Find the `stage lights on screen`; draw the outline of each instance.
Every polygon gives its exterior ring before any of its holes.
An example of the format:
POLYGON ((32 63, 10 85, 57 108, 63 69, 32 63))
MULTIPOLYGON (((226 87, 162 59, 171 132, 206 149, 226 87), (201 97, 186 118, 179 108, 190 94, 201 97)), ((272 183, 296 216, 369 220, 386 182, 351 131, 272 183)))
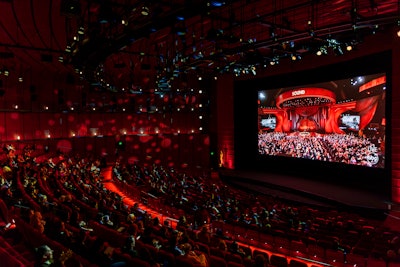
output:
POLYGON ((147 6, 143 6, 141 10, 141 14, 144 16, 148 16, 149 14, 149 8, 147 6))
POLYGON ((319 48, 316 53, 318 56, 324 55, 328 54, 327 49, 327 47, 323 46, 319 48))
POLYGON ((347 52, 348 51, 352 51, 353 49, 352 45, 350 44, 349 43, 346 47, 347 52))

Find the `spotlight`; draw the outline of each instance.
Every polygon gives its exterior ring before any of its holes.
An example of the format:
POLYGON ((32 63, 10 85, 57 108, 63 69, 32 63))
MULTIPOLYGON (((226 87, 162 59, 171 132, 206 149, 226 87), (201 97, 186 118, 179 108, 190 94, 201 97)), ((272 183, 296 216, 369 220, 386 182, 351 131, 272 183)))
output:
POLYGON ((145 6, 143 8, 142 6, 141 14, 144 16, 148 16, 149 14, 149 8, 145 6))
POLYGON ((346 48, 347 51, 351 51, 353 49, 352 45, 347 45, 346 48))
POLYGON ((78 34, 83 35, 84 33, 84 27, 80 27, 78 30, 78 34))
POLYGON ((279 64, 279 57, 276 56, 272 58, 269 63, 271 66, 279 64))
POLYGON ((206 4, 209 6, 216 7, 221 7, 221 6, 225 5, 225 1, 212 1, 206 4))
POLYGON ((256 68, 254 65, 252 68, 251 66, 251 71, 254 76, 258 73, 256 73, 256 68))
POLYGON ((333 48, 335 49, 333 49, 336 55, 343 55, 344 54, 342 49, 340 45, 337 46, 333 48))
POLYGON ((326 47, 322 46, 324 47, 320 47, 318 51, 315 53, 319 56, 320 56, 324 54, 327 54, 327 50, 326 47))
MULTIPOLYGON (((400 36, 400 29, 398 29, 396 33, 399 38, 400 36)), ((399 28, 400 26, 400 20, 398 20, 397 23, 397 28, 399 28)))

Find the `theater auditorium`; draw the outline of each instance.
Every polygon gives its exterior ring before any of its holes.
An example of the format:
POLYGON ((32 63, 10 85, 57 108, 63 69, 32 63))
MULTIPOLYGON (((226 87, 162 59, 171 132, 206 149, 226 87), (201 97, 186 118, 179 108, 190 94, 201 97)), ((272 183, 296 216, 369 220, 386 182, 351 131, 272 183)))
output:
POLYGON ((0 0, 0 267, 121 267, 400 267, 400 94, 400 5, 398 0, 235 0, 219 1, 195 0, 0 0))

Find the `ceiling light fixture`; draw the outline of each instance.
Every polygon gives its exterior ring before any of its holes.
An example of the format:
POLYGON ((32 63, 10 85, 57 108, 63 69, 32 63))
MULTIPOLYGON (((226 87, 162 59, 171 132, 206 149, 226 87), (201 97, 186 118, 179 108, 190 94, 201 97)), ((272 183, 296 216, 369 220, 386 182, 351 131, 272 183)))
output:
POLYGON ((399 30, 400 26, 400 20, 398 20, 397 23, 397 27, 398 29, 396 33, 398 38, 399 36, 400 38, 400 28, 399 30))
POLYGON ((220 7, 226 4, 225 3, 224 1, 212 1, 207 4, 209 6, 216 7, 220 7))
POLYGON ((147 6, 143 6, 141 12, 142 15, 144 16, 148 16, 149 14, 149 8, 147 6))
POLYGON ((323 47, 320 47, 316 53, 318 56, 325 55, 327 54, 327 48, 325 46, 321 46, 323 47))
POLYGON ((83 35, 84 33, 84 27, 81 26, 78 30, 78 34, 83 35))

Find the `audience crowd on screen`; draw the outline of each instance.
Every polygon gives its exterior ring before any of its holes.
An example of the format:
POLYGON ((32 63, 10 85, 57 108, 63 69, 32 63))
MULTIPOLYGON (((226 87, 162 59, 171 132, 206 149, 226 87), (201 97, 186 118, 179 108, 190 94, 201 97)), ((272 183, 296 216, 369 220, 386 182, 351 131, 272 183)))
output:
POLYGON ((350 134, 334 134, 312 135, 302 135, 288 134, 280 132, 267 132, 258 134, 258 150, 260 154, 271 155, 283 155, 293 157, 332 162, 342 162, 348 164, 352 164, 366 166, 373 166, 379 163, 378 157, 382 157, 379 146, 367 138, 350 134))

